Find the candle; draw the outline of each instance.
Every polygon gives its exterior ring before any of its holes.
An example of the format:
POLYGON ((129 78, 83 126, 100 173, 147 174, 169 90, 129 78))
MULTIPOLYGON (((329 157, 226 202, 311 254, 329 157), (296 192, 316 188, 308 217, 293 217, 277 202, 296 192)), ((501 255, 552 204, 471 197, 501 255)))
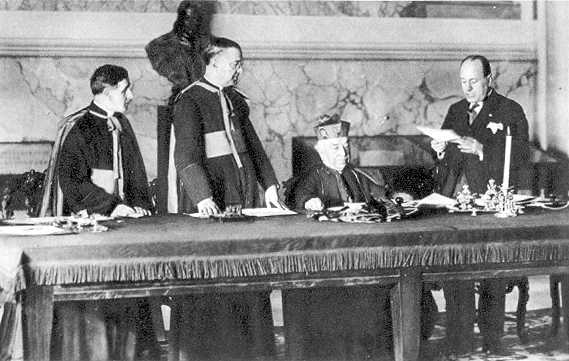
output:
POLYGON ((510 132, 510 128, 508 125, 506 134, 505 151, 504 167, 503 174, 503 183, 502 185, 505 192, 506 192, 509 187, 510 165, 511 153, 512 141, 512 137, 510 132))

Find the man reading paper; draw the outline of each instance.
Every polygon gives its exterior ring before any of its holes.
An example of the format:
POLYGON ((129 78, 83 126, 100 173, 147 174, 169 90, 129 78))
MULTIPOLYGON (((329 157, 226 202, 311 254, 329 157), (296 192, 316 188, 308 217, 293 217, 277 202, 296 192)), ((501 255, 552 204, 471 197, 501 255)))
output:
POLYGON ((478 55, 471 55, 462 60, 460 69, 461 85, 465 98, 450 107, 442 126, 442 130, 453 130, 460 137, 453 140, 443 141, 435 139, 431 142, 431 146, 439 155, 439 171, 437 176, 441 194, 452 197, 460 187, 460 183, 466 181, 472 191, 480 194, 484 194, 489 179, 494 179, 498 184, 502 183, 506 134, 509 127, 513 138, 510 183, 520 190, 528 190, 528 178, 523 176, 522 170, 526 167, 529 157, 528 134, 528 124, 522 107, 514 101, 499 94, 492 87, 492 76, 489 62, 485 57, 478 55))
MULTIPOLYGON (((454 197, 463 184, 468 184, 471 191, 480 194, 485 193, 489 179, 494 179, 498 184, 502 183, 507 128, 513 136, 510 184, 527 193, 528 181, 522 172, 527 166, 529 156, 528 133, 528 124, 522 107, 514 101, 499 94, 492 87, 492 75, 489 61, 481 55, 470 55, 462 60, 460 70, 460 81, 465 98, 451 105, 443 123, 442 129, 453 129, 461 138, 449 141, 432 140, 431 146, 437 153, 438 160, 436 176, 440 194, 450 197, 454 197)), ((451 345, 458 352, 470 351, 474 318, 474 286, 470 282, 453 281, 445 283, 444 288, 447 305, 447 336, 451 345)), ((505 281, 497 279, 480 280, 478 322, 483 338, 483 347, 485 351, 492 352, 500 351, 500 339, 503 334, 505 281)))

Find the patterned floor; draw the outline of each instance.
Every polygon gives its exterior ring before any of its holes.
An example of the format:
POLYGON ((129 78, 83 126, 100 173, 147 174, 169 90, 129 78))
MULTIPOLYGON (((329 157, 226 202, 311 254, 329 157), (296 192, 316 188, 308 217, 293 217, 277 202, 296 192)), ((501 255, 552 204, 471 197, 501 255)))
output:
MULTIPOLYGON (((502 340, 504 348, 504 355, 498 355, 486 354, 482 352, 481 339, 477 329, 475 329, 475 352, 463 355, 449 355, 446 351, 447 347, 445 337, 445 314, 440 312, 434 334, 422 348, 419 361, 512 361, 516 360, 539 361, 569 361, 569 344, 564 337, 560 334, 555 337, 549 337, 551 321, 550 309, 527 311, 527 321, 529 341, 526 345, 522 345, 516 334, 515 314, 511 313, 506 314, 505 334, 502 340)), ((284 351, 284 336, 281 327, 277 327, 276 338, 278 356, 272 359, 255 359, 255 361, 287 361, 284 351)), ((167 345, 163 345, 164 349, 162 360, 167 361, 167 345)), ((393 356, 387 356, 378 361, 393 361, 393 356)))
POLYGON ((504 348, 504 355, 488 355, 482 352, 481 339, 476 332, 476 352, 464 355, 446 355, 446 350, 444 322, 444 314, 441 314, 434 334, 422 351, 420 361, 476 361, 480 360, 497 361, 523 360, 534 361, 569 361, 569 345, 566 337, 560 334, 555 337, 550 337, 551 323, 550 309, 540 309, 542 310, 529 311, 527 315, 527 321, 529 340, 528 344, 522 345, 516 334, 515 314, 507 314, 505 329, 505 335, 502 340, 504 348))

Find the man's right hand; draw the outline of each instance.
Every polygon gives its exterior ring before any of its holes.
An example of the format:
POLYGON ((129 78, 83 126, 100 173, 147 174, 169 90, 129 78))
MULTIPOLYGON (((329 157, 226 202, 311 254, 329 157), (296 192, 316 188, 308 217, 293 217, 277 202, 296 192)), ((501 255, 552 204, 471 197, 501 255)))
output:
POLYGON ((320 198, 311 198, 310 200, 306 201, 304 207, 306 208, 305 209, 313 211, 320 211, 324 209, 324 205, 320 198))
POLYGON ((438 141, 433 139, 430 144, 432 149, 436 152, 439 153, 441 153, 445 151, 447 144, 447 142, 443 141, 438 141))
POLYGON ((204 199, 197 204, 198 210, 199 213, 205 215, 213 215, 221 213, 218 207, 211 197, 209 198, 204 199))
POLYGON ((133 215, 137 212, 132 208, 124 204, 120 204, 115 207, 111 214, 111 217, 128 217, 133 215))

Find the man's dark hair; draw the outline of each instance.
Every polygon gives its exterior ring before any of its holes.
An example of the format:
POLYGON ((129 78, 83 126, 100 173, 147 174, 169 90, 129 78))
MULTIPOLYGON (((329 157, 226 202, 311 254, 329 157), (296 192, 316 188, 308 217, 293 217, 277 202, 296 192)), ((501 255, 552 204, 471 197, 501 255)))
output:
POLYGON ((220 37, 211 37, 210 42, 204 51, 202 55, 203 60, 206 65, 209 65, 211 59, 221 52, 222 50, 230 48, 237 48, 242 55, 242 50, 239 44, 231 39, 220 37))
POLYGON ((105 88, 109 86, 116 86, 120 81, 125 80, 129 80, 128 71, 124 68, 120 66, 110 64, 106 64, 96 69, 90 79, 90 85, 93 96, 102 93, 105 88))
POLYGON ((473 55, 469 55, 467 56, 461 61, 460 66, 462 67, 463 64, 467 61, 475 61, 477 60, 481 62, 484 77, 486 77, 491 74, 491 68, 490 63, 487 58, 481 55, 475 54, 473 55))

